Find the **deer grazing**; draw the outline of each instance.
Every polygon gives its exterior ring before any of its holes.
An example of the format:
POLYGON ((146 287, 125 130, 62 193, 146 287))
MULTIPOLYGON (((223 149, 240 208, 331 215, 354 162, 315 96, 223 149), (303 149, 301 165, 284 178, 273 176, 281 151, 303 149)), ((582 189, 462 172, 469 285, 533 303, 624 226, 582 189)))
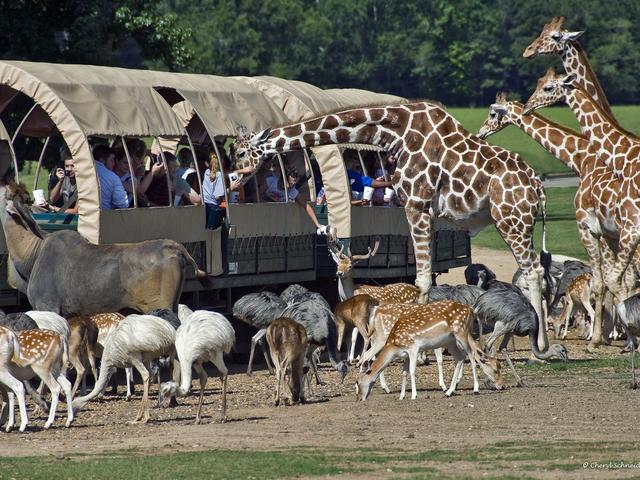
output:
POLYGON ((4 327, 0 327, 0 383, 7 386, 12 390, 9 394, 9 418, 6 428, 7 432, 11 430, 14 424, 13 397, 14 393, 18 396, 21 418, 20 431, 24 431, 28 422, 26 413, 24 389, 21 382, 28 381, 37 376, 41 379, 51 392, 51 402, 48 418, 44 426, 46 430, 53 424, 61 390, 65 393, 67 408, 67 417, 66 428, 75 420, 72 405, 71 385, 64 375, 64 369, 68 356, 68 347, 66 338, 56 332, 48 330, 24 330, 16 334, 4 327), (17 386, 16 381, 22 385, 17 386))
MULTIPOLYGON (((468 356, 472 368, 474 384, 474 393, 479 393, 479 387, 476 368, 478 362, 489 379, 487 383, 495 389, 503 389, 503 381, 498 360, 485 354, 471 335, 473 312, 471 308, 453 301, 442 301, 424 305, 418 311, 401 317, 393 327, 381 352, 365 373, 360 375, 356 384, 357 396, 362 400, 366 400, 370 393, 373 385, 382 371, 397 357, 408 356, 408 368, 411 379, 412 399, 417 398, 415 373, 417 365, 418 354, 423 350, 441 348, 447 348, 457 362, 451 384, 445 395, 452 396, 461 377, 464 361, 468 356)), ((403 390, 406 379, 407 363, 403 377, 403 390)))
MULTIPOLYGON (((369 328, 369 339, 372 341, 371 348, 365 351, 362 356, 357 366, 361 366, 372 360, 383 348, 394 325, 401 317, 413 314, 424 307, 422 304, 387 304, 377 308, 374 314, 372 323, 369 328)), ((443 349, 438 348, 434 350, 437 361, 439 384, 443 391, 447 390, 444 380, 443 361, 443 349)), ((381 372, 379 377, 381 386, 386 393, 391 393, 388 386, 383 372, 381 372)), ((404 399, 404 388, 401 393, 401 399, 404 399)), ((434 291, 431 289, 430 294, 434 291)))
POLYGON ((369 342, 369 327, 370 320, 375 312, 375 308, 379 303, 366 293, 360 295, 356 295, 339 303, 336 307, 334 312, 338 335, 337 348, 340 352, 345 331, 349 327, 352 331, 351 344, 349 350, 348 361, 352 362, 354 359, 356 342, 358 333, 363 337, 364 341, 363 352, 368 348, 369 342))
POLYGON ((270 351, 271 356, 276 372, 276 384, 275 407, 281 403, 282 387, 288 376, 288 383, 291 395, 291 403, 304 402, 303 385, 303 370, 308 343, 308 339, 305 327, 290 318, 282 317, 273 321, 267 329, 266 338, 270 351))

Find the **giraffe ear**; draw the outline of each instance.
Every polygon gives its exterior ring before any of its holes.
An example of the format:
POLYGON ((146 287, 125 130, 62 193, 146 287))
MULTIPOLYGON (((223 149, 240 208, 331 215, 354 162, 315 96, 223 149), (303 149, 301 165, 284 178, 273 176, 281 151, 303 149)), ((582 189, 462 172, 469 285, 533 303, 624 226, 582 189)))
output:
POLYGON ((506 105, 502 104, 493 104, 491 107, 493 111, 502 116, 506 115, 508 111, 506 105))
POLYGON ((562 35, 562 41, 566 42, 571 41, 575 41, 584 34, 584 31, 576 31, 574 32, 563 32, 562 35))
POLYGON ((564 87, 567 87, 574 88, 573 82, 574 82, 576 78, 576 74, 572 73, 562 78, 561 83, 564 87))
POLYGON ((496 94, 495 102, 496 104, 505 103, 507 100, 507 93, 502 91, 496 94))
POLYGON ((268 128, 264 130, 260 132, 259 132, 252 137, 251 142, 252 146, 256 147, 261 145, 266 142, 271 132, 271 128, 268 128))

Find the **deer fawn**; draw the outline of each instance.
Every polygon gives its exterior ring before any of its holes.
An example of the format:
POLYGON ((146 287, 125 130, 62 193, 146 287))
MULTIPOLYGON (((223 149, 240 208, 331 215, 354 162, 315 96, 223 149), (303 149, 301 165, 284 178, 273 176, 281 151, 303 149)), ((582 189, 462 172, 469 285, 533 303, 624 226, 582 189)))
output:
POLYGON ((308 341, 305 327, 289 318, 282 317, 273 321, 267 329, 266 338, 276 373, 276 392, 275 405, 279 406, 281 399, 282 387, 288 375, 292 403, 304 402, 303 387, 303 370, 308 341))
MULTIPOLYGON (((420 310, 399 318, 391 331, 382 351, 366 372, 361 374, 356 384, 357 395, 363 400, 367 399, 376 380, 382 371, 398 356, 408 356, 408 367, 411 378, 412 400, 417 397, 415 376, 418 354, 425 349, 447 348, 457 362, 451 384, 445 395, 452 396, 461 377, 464 360, 468 355, 472 368, 475 393, 479 392, 476 364, 478 362, 484 372, 489 378, 488 384, 495 389, 503 389, 503 381, 500 371, 500 364, 498 360, 485 354, 471 336, 472 310, 467 306, 451 301, 441 301, 425 305, 420 310)), ((403 391, 406 378, 406 362, 403 377, 403 391)))
POLYGON ((335 308, 334 314, 338 333, 337 348, 340 352, 345 331, 348 327, 352 329, 351 342, 349 350, 348 361, 351 362, 354 360, 356 342, 358 333, 364 338, 363 352, 367 350, 369 343, 369 324, 378 302, 366 294, 356 295, 339 303, 335 308))
POLYGON ((47 386, 51 392, 51 403, 48 418, 43 428, 48 429, 54 422, 60 391, 64 391, 67 404, 67 419, 66 426, 69 427, 74 418, 71 402, 72 400, 71 385, 64 375, 63 365, 68 361, 68 347, 66 339, 56 332, 48 330, 24 330, 17 334, 0 326, 0 382, 7 386, 13 391, 9 393, 9 419, 7 424, 6 431, 10 431, 14 424, 13 397, 14 393, 18 396, 21 418, 20 431, 24 431, 28 422, 26 414, 24 389, 21 382, 30 380, 37 375, 47 386))

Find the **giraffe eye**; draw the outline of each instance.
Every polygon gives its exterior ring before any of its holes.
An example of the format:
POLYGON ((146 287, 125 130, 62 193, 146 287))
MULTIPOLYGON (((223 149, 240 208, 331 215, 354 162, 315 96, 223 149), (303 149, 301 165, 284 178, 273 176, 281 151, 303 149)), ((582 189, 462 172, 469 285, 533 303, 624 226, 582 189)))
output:
POLYGON ((546 92, 551 92, 553 90, 553 86, 548 86, 550 85, 546 86, 542 89, 546 92))
POLYGON ((556 41, 560 41, 562 37, 563 36, 559 33, 555 33, 551 35, 551 38, 556 41))

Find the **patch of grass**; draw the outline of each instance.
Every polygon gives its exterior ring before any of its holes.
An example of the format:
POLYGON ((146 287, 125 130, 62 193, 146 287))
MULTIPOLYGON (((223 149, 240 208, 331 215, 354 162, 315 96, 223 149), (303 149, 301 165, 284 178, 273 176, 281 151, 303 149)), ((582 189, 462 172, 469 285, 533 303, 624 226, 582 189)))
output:
POLYGON ((334 475, 346 471, 324 454, 314 453, 293 455, 280 452, 209 451, 166 454, 155 456, 139 456, 122 454, 106 457, 94 456, 78 458, 74 456, 62 460, 49 458, 0 458, 0 480, 14 478, 38 480, 47 480, 52 478, 110 480, 117 478, 128 478, 157 480, 170 479, 216 478, 221 479, 267 479, 284 478, 304 475, 309 476, 334 475))
MULTIPOLYGON (((547 199, 546 206, 547 220, 546 227, 547 249, 553 253, 571 256, 587 260, 586 252, 579 239, 575 216, 575 210, 573 206, 573 200, 577 187, 565 187, 563 188, 546 188, 547 199)), ((495 228, 489 225, 472 240, 471 244, 496 250, 508 250, 507 246, 495 228)), ((541 238, 542 232, 540 216, 537 223, 534 235, 534 244, 538 253, 542 246, 541 238)))
MULTIPOLYGON (((523 159, 540 174, 564 172, 568 173, 569 169, 518 128, 514 126, 510 126, 488 138, 489 143, 501 146, 522 155, 523 159)), ((484 108, 451 108, 447 110, 472 133, 476 133, 488 114, 488 106, 484 108)), ((614 114, 623 127, 635 133, 640 132, 640 106, 619 106, 612 109, 614 114)), ((566 107, 554 107, 545 109, 540 113, 550 119, 574 129, 579 130, 578 122, 570 109, 566 107)))

